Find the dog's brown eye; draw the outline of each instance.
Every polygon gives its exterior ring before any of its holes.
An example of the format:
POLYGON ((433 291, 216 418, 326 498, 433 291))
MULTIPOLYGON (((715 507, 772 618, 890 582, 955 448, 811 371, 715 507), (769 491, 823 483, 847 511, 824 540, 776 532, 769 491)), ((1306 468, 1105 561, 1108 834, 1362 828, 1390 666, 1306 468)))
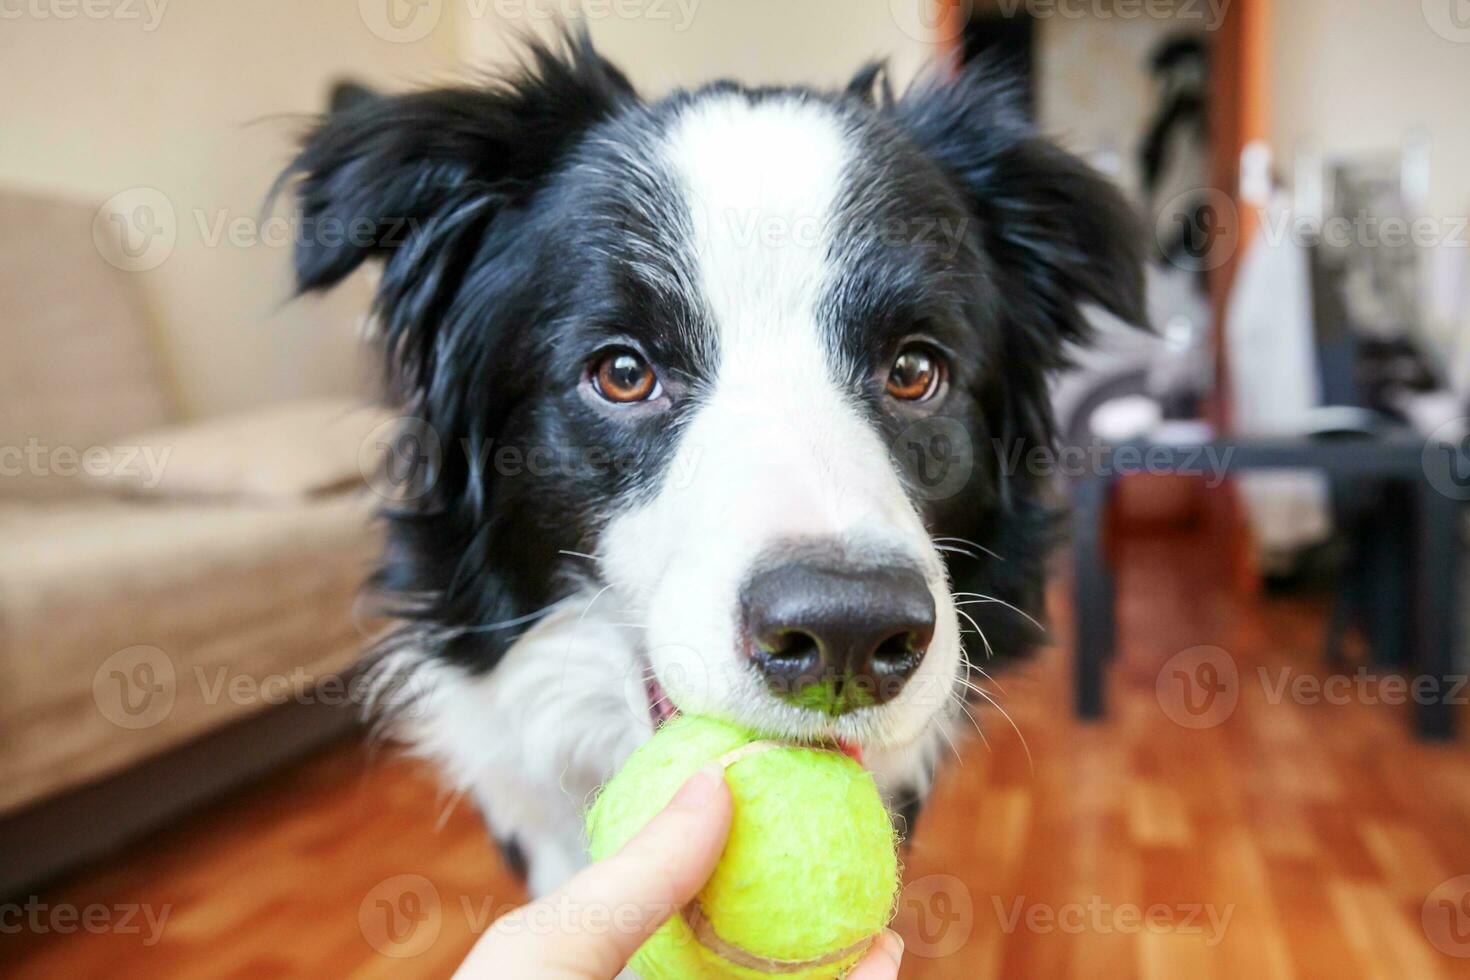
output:
POLYGON ((890 369, 886 385, 887 393, 894 398, 905 401, 925 401, 937 394, 944 377, 944 364, 938 354, 928 347, 917 345, 910 345, 899 352, 890 369))
POLYGON ((644 401, 653 395, 657 386, 657 377, 646 361, 634 351, 626 349, 617 349, 603 354, 594 366, 593 377, 596 390, 607 400, 617 403, 628 403, 644 401))

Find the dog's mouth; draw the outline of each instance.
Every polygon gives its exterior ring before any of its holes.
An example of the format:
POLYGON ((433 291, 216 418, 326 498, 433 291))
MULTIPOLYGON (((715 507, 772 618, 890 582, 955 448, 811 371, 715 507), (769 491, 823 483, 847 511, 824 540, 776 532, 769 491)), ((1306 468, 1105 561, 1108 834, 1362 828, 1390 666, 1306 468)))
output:
MULTIPOLYGON (((657 678, 649 670, 645 684, 648 699, 650 719, 655 730, 680 713, 679 709, 667 693, 657 678)), ((848 739, 836 737, 831 740, 836 748, 861 765, 863 761, 862 746, 848 739)))
POLYGON ((658 728, 671 718, 678 714, 679 710, 662 686, 658 679, 649 671, 646 677, 645 685, 648 697, 650 717, 654 728, 658 728))

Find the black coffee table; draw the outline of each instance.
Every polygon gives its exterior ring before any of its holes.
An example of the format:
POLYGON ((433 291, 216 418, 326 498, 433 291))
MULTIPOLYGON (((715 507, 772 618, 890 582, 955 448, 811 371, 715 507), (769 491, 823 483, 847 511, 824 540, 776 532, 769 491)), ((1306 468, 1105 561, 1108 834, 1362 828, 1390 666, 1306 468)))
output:
POLYGON ((1408 593, 1416 600, 1404 620, 1404 647, 1411 652, 1416 676, 1430 679, 1428 696, 1416 696, 1418 732, 1424 739, 1445 740, 1455 736, 1454 704, 1469 695, 1459 654, 1464 628, 1461 606, 1461 506, 1470 496, 1470 456, 1463 445, 1457 448, 1398 435, 1337 441, 1308 438, 1225 440, 1191 443, 1138 441, 1109 445, 1090 454, 1091 465, 1072 481, 1076 620, 1075 709, 1082 718, 1100 719, 1106 712, 1104 672, 1116 645, 1115 580, 1104 549, 1104 523, 1109 501, 1120 477, 1136 473, 1198 473, 1207 459, 1228 474, 1271 469, 1311 469, 1333 477, 1401 483, 1412 501, 1414 535, 1412 545, 1413 581, 1408 593))

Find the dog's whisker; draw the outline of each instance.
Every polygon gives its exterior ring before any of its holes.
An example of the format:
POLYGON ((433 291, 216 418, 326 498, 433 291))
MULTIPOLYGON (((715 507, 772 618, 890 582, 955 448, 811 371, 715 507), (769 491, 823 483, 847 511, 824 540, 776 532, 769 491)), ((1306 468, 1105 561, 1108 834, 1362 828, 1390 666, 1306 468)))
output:
POLYGON ((962 696, 951 690, 949 696, 958 708, 973 726, 985 747, 993 754, 993 749, 979 723, 968 709, 962 696))
MULTIPOLYGON (((1000 693, 1005 694, 1005 690, 994 677, 978 665, 972 662, 962 647, 961 650, 961 657, 962 665, 967 671, 973 671, 994 685, 1000 693)), ((961 680, 968 680, 968 678, 962 677, 961 680)))
POLYGON ((443 805, 435 823, 434 829, 435 833, 442 832, 448 821, 466 793, 466 789, 462 788, 448 795, 443 801, 443 805))
POLYGON ((975 549, 988 555, 1000 561, 1005 561, 1005 558, 992 550, 971 540, 959 537, 951 536, 941 536, 930 539, 937 543, 944 542, 962 545, 975 549))
POLYGON ((1004 689, 988 674, 972 662, 962 644, 961 649, 961 662, 967 673, 957 675, 955 679, 957 685, 986 697, 990 694, 977 682, 971 680, 966 674, 970 671, 976 671, 996 686, 999 694, 1005 694, 1004 689))
POLYGON ((965 703, 963 698, 956 694, 955 699, 956 703, 964 715, 974 728, 988 750, 993 752, 988 739, 978 721, 965 703))
POLYGON ((1027 742, 1017 723, 998 701, 982 689, 974 688, 975 692, 992 706, 1000 712, 1018 736, 1028 761, 1028 766, 1033 774, 1035 770, 1033 758, 1027 742))
POLYGON ((560 602, 554 602, 534 612, 496 623, 465 626, 447 627, 446 632, 456 634, 490 632, 519 626, 536 621, 544 617, 556 609, 560 602))
MULTIPOLYGON (((956 679, 956 683, 961 685, 971 690, 979 692, 984 690, 982 686, 977 682, 970 679, 962 675, 957 675, 956 679)), ((1003 690, 997 693, 1004 694, 1003 690)))
POLYGON ((939 733, 946 742, 955 758, 958 765, 962 768, 964 767, 964 760, 944 724, 939 724, 938 729, 939 733))
POLYGON ((978 695, 989 696, 993 696, 992 694, 974 682, 962 679, 959 683, 967 690, 974 692, 978 695))
POLYGON ((607 585, 592 596, 576 621, 576 627, 569 633, 565 659, 570 660, 572 649, 577 633, 595 604, 602 596, 612 589, 613 585, 607 585))
MULTIPOLYGON (((604 560, 598 556, 582 552, 565 549, 558 549, 559 554, 571 557, 580 558, 598 565, 604 564, 604 560)), ((654 590, 650 587, 628 583, 623 583, 621 587, 645 594, 652 594, 654 590)))
POLYGON ((956 607, 956 613, 966 619, 974 629, 979 636, 986 649, 987 659, 994 659, 994 652, 988 640, 983 631, 972 617, 962 609, 956 607))
POLYGON ((981 667, 975 664, 970 664, 970 669, 979 674, 980 676, 994 685, 1000 693, 1005 694, 1005 689, 994 677, 981 667))
POLYGON ((995 597, 976 593, 969 593, 959 592, 953 594, 955 598, 964 597, 973 597, 967 602, 956 602, 956 606, 993 603, 998 604, 1018 614, 1035 626, 1043 633, 1047 632, 1046 627, 1035 618, 1011 603, 995 597))

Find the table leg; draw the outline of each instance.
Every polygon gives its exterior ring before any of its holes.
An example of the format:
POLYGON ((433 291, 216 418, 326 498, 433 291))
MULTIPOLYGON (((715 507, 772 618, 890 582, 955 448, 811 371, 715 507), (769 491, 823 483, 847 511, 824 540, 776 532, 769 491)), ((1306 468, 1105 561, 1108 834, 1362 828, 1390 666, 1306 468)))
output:
POLYGON ((1421 483, 1418 493, 1418 546, 1416 588, 1416 678, 1433 678, 1427 697, 1421 697, 1429 683, 1422 680, 1416 694, 1419 734, 1424 739, 1447 740, 1455 736, 1455 705, 1450 702, 1462 700, 1465 694, 1456 678, 1461 669, 1458 653, 1463 628, 1459 609, 1460 589, 1460 502, 1442 494, 1427 482, 1421 483))
POLYGON ((1111 655, 1114 642, 1113 585, 1104 545, 1104 530, 1112 480, 1104 475, 1089 475, 1079 479, 1073 487, 1073 539, 1076 654, 1074 668, 1074 693, 1076 714, 1085 719, 1099 719, 1106 713, 1104 668, 1111 655))
POLYGON ((1413 631, 1402 628, 1405 611, 1413 608, 1415 517, 1414 484, 1386 480, 1378 496, 1379 500, 1364 529, 1362 569, 1365 576, 1355 597, 1363 630, 1368 642, 1371 666, 1376 670, 1406 670, 1413 661, 1413 631))

